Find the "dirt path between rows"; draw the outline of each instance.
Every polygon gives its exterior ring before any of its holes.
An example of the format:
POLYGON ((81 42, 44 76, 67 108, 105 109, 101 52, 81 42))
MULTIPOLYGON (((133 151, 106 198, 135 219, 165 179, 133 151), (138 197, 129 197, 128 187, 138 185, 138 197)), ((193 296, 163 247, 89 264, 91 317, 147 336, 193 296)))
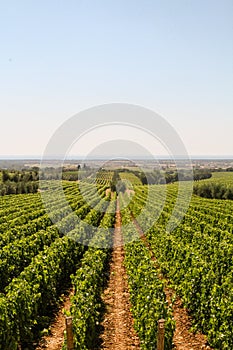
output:
POLYGON ((117 203, 116 219, 114 237, 114 245, 112 259, 110 266, 110 278, 108 286, 103 295, 103 300, 107 309, 102 325, 104 327, 104 331, 101 336, 102 344, 101 349, 121 350, 140 349, 139 339, 135 333, 133 325, 133 320, 130 308, 129 292, 127 282, 127 277, 125 269, 123 265, 124 257, 124 253, 121 230, 121 218, 119 208, 119 203, 117 203))
POLYGON ((65 310, 69 311, 71 302, 70 303, 70 298, 73 294, 72 290, 69 295, 64 297, 64 301, 59 310, 55 319, 55 320, 50 329, 50 334, 46 336, 43 337, 40 342, 36 349, 37 350, 45 350, 43 349, 52 350, 61 350, 64 340, 65 323, 65 319, 64 310, 65 310))
MULTIPOLYGON (((103 301, 106 306, 106 312, 102 323, 103 331, 101 335, 101 345, 99 349, 123 350, 140 349, 140 342, 138 337, 135 332, 133 325, 133 318, 130 309, 130 297, 128 289, 127 276, 123 263, 124 261, 124 255, 123 242, 121 230, 121 217, 119 207, 119 202, 117 202, 116 218, 114 236, 114 244, 112 256, 112 260, 110 264, 110 277, 108 285, 103 294, 103 301)), ((175 303, 173 305, 173 315, 176 322, 176 328, 173 340, 174 346, 174 350, 213 350, 208 346, 206 337, 199 333, 195 334, 190 331, 191 325, 191 319, 186 309, 182 306, 182 302, 180 298, 176 297, 175 303)), ((65 319, 63 310, 70 310, 70 299, 72 292, 64 298, 64 302, 60 308, 55 320, 50 329, 50 334, 42 338, 36 350, 61 350, 64 341, 65 319)), ((137 220, 132 215, 132 219, 141 238, 151 253, 151 257, 158 269, 158 265, 156 259, 149 243, 137 220)), ((175 294, 174 290, 169 287, 169 283, 167 280, 167 285, 165 289, 166 299, 170 303, 175 294)), ((164 280, 164 276, 160 275, 160 278, 164 280)))
MULTIPOLYGON (((173 316, 176 323, 176 327, 173 339, 174 347, 175 350, 213 350, 207 343, 207 339, 205 335, 198 333, 194 333, 190 331, 191 325, 191 318, 188 314, 187 310, 182 306, 182 302, 180 298, 176 296, 175 304, 174 302, 173 307, 173 316)), ((144 233, 136 219, 132 215, 132 219, 137 230, 141 238, 151 253, 151 257, 155 264, 158 269, 158 265, 156 259, 149 243, 144 233)), ((168 280, 167 282, 167 286, 165 289, 166 299, 170 305, 171 301, 175 294, 174 290, 168 286, 168 280)), ((165 281, 167 279, 162 275, 158 276, 165 281)))

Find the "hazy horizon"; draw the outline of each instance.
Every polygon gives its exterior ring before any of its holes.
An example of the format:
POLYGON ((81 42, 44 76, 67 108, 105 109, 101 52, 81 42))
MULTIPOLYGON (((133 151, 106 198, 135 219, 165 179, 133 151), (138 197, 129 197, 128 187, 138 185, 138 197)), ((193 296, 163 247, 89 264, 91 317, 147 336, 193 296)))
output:
MULTIPOLYGON (((189 155, 190 160, 191 159, 202 160, 216 159, 217 160, 231 160, 233 159, 233 155, 225 155, 227 156, 219 155, 189 155)), ((35 155, 18 155, 5 156, 0 155, 0 160, 41 160, 43 156, 35 155)), ((92 157, 87 157, 79 155, 74 155, 66 158, 65 160, 79 160, 88 159, 92 160, 99 159, 114 159, 114 156, 111 158, 101 155, 97 155, 92 157)), ((119 159, 146 159, 144 160, 151 159, 155 159, 155 158, 167 160, 167 159, 171 159, 171 157, 163 155, 153 155, 153 157, 147 157, 145 156, 143 157, 135 155, 136 156, 128 156, 127 158, 127 155, 123 157, 119 156, 119 159)), ((188 159, 186 156, 176 156, 178 157, 174 157, 174 159, 188 159)), ((53 157, 47 158, 50 160, 55 160, 60 159, 58 160, 62 159, 58 157, 53 157)))

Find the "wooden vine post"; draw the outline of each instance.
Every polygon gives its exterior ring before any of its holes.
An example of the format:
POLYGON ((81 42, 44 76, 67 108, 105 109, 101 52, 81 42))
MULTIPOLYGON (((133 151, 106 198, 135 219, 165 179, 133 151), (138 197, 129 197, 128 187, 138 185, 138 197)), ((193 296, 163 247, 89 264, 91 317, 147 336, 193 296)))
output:
POLYGON ((164 319, 160 319, 158 322, 158 331, 157 346, 157 350, 164 350, 164 343, 165 327, 165 321, 164 319))
POLYGON ((73 335, 72 318, 71 316, 67 317, 66 318, 66 328, 67 344, 67 350, 74 350, 74 344, 73 335))

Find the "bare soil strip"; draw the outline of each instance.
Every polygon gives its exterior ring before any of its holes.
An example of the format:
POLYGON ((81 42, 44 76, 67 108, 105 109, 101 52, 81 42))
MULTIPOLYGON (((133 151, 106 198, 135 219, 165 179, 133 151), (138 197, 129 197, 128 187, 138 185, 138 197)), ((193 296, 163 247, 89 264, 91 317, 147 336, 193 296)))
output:
MULTIPOLYGON (((117 203, 116 219, 114 237, 114 245, 112 259, 110 266, 110 278, 108 286, 104 291, 103 300, 107 309, 102 325, 104 330, 101 336, 101 349, 122 350, 140 349, 140 342, 138 337, 135 332, 133 325, 133 318, 130 309, 130 298, 128 288, 126 271, 123 265, 124 257, 124 253, 121 229, 121 219, 119 207, 119 203, 117 203)), ((213 350, 208 344, 205 335, 199 333, 195 334, 190 331, 191 323, 191 318, 188 314, 188 311, 183 307, 181 299, 176 296, 176 300, 173 306, 173 315, 176 322, 176 328, 173 340, 175 350, 213 350)), ((70 310, 70 298, 72 293, 64 298, 64 302, 60 308, 55 320, 50 329, 50 334, 42 338, 36 350, 61 350, 63 345, 65 325, 65 318, 63 310, 70 310)), ((151 253, 151 257, 158 269, 158 265, 156 259, 149 243, 137 220, 132 216, 133 221, 141 238, 151 253)), ((169 285, 169 281, 167 281, 167 285, 165 289, 166 298, 169 304, 176 293, 169 285)), ((161 274, 159 277, 166 280, 161 274)))
POLYGON ((69 295, 64 298, 64 301, 59 310, 55 319, 55 320, 50 329, 50 334, 46 336, 43 337, 38 346, 36 350, 48 349, 49 350, 61 350, 64 341, 65 321, 65 316, 63 310, 65 310, 69 311, 71 302, 70 303, 70 298, 73 293, 72 291, 69 295))
POLYGON ((112 260, 110 267, 110 278, 108 286, 103 295, 103 300, 107 309, 102 325, 105 328, 101 337, 102 342, 101 349, 121 350, 140 349, 140 343, 133 327, 133 320, 130 307, 129 293, 127 283, 127 277, 125 269, 123 265, 124 257, 124 253, 121 230, 121 218, 119 208, 119 203, 117 203, 116 220, 114 238, 114 246, 112 260))
MULTIPOLYGON (((174 302, 173 307, 173 316, 176 322, 176 329, 174 335, 173 341, 174 345, 174 349, 179 350, 213 350, 207 343, 207 339, 205 335, 198 333, 194 333, 190 331, 191 325, 191 318, 188 314, 187 309, 182 306, 182 302, 180 298, 176 296, 175 304, 174 302)), ((156 268, 158 265, 156 259, 149 243, 145 235, 136 219, 132 216, 133 221, 141 238, 149 250, 150 251, 152 260, 155 262, 156 268)), ((175 295, 175 291, 168 286, 169 282, 164 276, 160 274, 160 278, 167 281, 167 286, 165 289, 166 299, 170 305, 172 299, 175 295)))

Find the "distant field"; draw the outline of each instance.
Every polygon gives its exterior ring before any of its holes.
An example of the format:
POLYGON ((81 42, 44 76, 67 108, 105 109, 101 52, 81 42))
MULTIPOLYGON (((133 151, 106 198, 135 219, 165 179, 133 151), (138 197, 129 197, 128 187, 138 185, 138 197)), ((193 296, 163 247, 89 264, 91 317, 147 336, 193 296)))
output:
POLYGON ((195 182, 193 190, 194 194, 198 195, 198 196, 207 198, 212 199, 233 200, 233 172, 214 172, 212 177, 208 179, 195 182))
POLYGON ((205 182, 216 182, 220 184, 233 185, 233 172, 214 172, 213 171, 212 176, 210 179, 202 180, 205 182))

